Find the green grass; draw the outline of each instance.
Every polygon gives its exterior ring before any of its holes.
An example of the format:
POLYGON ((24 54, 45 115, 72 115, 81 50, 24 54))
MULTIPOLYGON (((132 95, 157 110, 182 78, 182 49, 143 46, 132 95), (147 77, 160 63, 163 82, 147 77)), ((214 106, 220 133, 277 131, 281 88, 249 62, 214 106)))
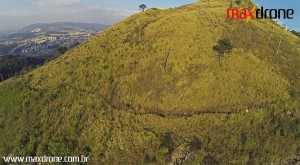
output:
MULTIPOLYGON (((90 157, 91 163, 114 164, 166 164, 170 162, 174 151, 183 144, 191 144, 193 137, 197 137, 201 143, 201 148, 192 150, 192 156, 187 161, 190 165, 214 161, 220 164, 254 164, 276 162, 294 155, 300 147, 299 91, 300 81, 300 39, 291 33, 283 29, 270 20, 252 20, 247 24, 239 20, 226 20, 225 12, 229 2, 209 0, 171 9, 152 9, 136 14, 106 30, 60 57, 29 73, 6 81, 0 84, 0 125, 1 155, 53 155, 58 156, 83 154, 90 157), (235 48, 221 58, 221 68, 218 59, 218 54, 213 49, 219 40, 225 37, 229 38, 235 48), (275 54, 281 34, 283 37, 280 53, 275 54)), ((252 6, 243 1, 242 6, 252 6)))

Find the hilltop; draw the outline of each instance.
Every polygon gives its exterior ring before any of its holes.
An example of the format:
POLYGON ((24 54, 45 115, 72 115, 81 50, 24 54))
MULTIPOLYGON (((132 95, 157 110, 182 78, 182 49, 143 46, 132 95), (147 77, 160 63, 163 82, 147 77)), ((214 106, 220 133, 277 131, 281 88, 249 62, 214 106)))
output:
MULTIPOLYGON (((252 20, 247 24, 239 20, 227 20, 225 16, 229 3, 225 0, 208 0, 170 9, 151 9, 134 15, 114 25, 69 51, 64 55, 24 75, 0 83, 0 155, 53 155, 57 156, 74 155, 84 155, 89 156, 90 163, 111 164, 166 164, 181 161, 188 164, 262 164, 287 160, 299 154, 300 150, 300 99, 300 38, 285 30, 270 19, 252 20), (219 65, 218 54, 213 48, 224 36, 230 40, 234 48, 223 56, 219 65), (282 35, 282 44, 277 54, 277 47, 282 35)), ((248 7, 254 4, 249 1, 243 1, 238 7, 248 7)))

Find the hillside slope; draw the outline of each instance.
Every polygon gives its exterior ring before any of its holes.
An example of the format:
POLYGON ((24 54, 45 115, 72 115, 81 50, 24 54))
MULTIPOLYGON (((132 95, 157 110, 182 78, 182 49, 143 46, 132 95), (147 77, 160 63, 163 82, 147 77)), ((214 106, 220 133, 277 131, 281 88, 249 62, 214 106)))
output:
MULTIPOLYGON (((300 153, 300 96, 300 39, 289 32, 285 31, 271 20, 252 20, 247 24, 243 21, 226 19, 225 14, 229 4, 225 1, 209 0, 167 10, 152 9, 136 14, 106 30, 60 57, 29 73, 6 81, 0 84, 0 155, 53 155, 57 156, 72 155, 88 155, 91 163, 114 164, 161 164, 174 163, 180 152, 188 156, 184 163, 195 164, 254 164, 276 162, 287 159, 300 153), (232 41, 234 49, 222 58, 220 67, 217 54, 213 49, 219 39, 228 37, 232 41), (276 53, 281 35, 283 37, 280 52, 276 53)), ((243 2, 240 7, 252 7, 252 2, 243 2)))

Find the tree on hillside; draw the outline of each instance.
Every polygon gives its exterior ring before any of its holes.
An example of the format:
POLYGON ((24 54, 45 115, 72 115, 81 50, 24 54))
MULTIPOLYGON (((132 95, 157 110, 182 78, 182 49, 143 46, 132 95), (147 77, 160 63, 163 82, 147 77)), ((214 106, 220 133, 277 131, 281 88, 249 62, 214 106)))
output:
POLYGON ((222 38, 224 39, 221 39, 218 41, 218 45, 223 55, 224 55, 224 53, 230 52, 233 47, 230 40, 227 38, 222 38))
POLYGON ((243 0, 236 0, 236 3, 239 5, 242 1, 243 0))
POLYGON ((224 54, 230 52, 233 47, 230 40, 229 39, 225 37, 226 38, 223 38, 219 40, 217 45, 212 48, 218 53, 219 59, 219 64, 221 68, 221 63, 220 61, 222 56, 224 56, 224 54))
POLYGON ((58 55, 62 55, 66 53, 67 49, 68 48, 64 45, 61 46, 57 48, 57 53, 58 55))
POLYGON ((144 4, 142 4, 139 6, 139 10, 142 10, 144 13, 144 10, 148 7, 144 4))

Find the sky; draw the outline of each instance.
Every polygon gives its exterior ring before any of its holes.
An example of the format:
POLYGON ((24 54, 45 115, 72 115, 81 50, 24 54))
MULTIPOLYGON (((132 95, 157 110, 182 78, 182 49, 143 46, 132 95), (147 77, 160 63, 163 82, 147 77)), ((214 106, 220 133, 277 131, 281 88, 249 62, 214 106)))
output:
MULTIPOLYGON (((19 30, 30 24, 37 23, 66 22, 100 23, 103 24, 111 25, 135 13, 139 12, 138 6, 143 3, 149 7, 166 8, 173 7, 195 2, 196 0, 0 0, 0 31, 14 31, 19 30)), ((300 31, 300 0, 252 0, 256 3, 267 8, 291 8, 295 10, 294 19, 292 20, 279 20, 280 23, 289 25, 292 28, 300 31)))
POLYGON ((284 19, 278 20, 278 22, 279 24, 288 26, 289 29, 296 30, 300 32, 300 0, 253 0, 257 5, 265 7, 263 8, 266 9, 294 9, 294 14, 293 19, 288 19, 282 20, 284 19))

